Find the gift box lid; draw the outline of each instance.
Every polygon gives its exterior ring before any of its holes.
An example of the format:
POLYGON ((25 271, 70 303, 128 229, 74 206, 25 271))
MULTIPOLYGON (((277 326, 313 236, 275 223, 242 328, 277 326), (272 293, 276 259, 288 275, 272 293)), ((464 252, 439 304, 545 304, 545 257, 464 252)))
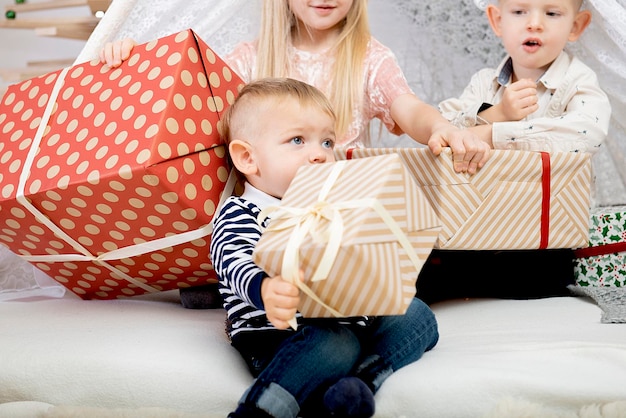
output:
MULTIPOLYGON (((396 236, 381 220, 380 214, 375 208, 380 205, 403 230, 414 231, 440 227, 440 221, 397 155, 393 154, 387 156, 371 157, 350 161, 339 170, 336 163, 306 166, 301 167, 282 199, 280 209, 295 208, 295 217, 307 212, 324 217, 322 213, 325 209, 335 210, 342 220, 343 226, 342 244, 347 245, 391 241, 396 240, 396 236)), ((280 222, 291 222, 284 219, 272 220, 270 224, 272 230, 281 228, 280 222)), ((312 240, 311 244, 316 245, 312 240)))
MULTIPOLYGON (((123 172, 137 166, 149 166, 222 145, 217 126, 222 112, 233 101, 244 82, 190 29, 134 47, 130 58, 117 68, 111 69, 94 60, 28 80, 9 87, 0 105, 0 131, 8 140, 0 143, 0 157, 8 166, 1 183, 16 185, 29 164, 44 175, 30 176, 25 194, 99 180, 101 173, 117 170, 123 172), (69 175, 63 167, 73 167, 69 175)), ((12 198, 17 190, 6 185, 0 192, 2 198, 12 198)))

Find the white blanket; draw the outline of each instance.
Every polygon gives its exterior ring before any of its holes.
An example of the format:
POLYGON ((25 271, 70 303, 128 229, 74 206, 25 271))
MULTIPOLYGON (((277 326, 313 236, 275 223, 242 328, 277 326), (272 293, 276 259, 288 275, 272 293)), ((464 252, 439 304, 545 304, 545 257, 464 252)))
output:
MULTIPOLYGON (((108 408, 160 408, 188 414, 227 415, 252 379, 235 349, 230 346, 223 331, 224 310, 192 310, 181 308, 176 291, 129 299, 109 301, 82 301, 70 294, 61 299, 0 303, 0 402, 36 401, 54 405, 108 408)), ((416 363, 398 371, 387 380, 377 395, 377 417, 483 417, 507 398, 534 403, 556 413, 572 413, 589 404, 626 400, 626 328, 619 324, 600 324, 598 307, 589 299, 567 297, 536 300, 456 300, 433 305, 439 322, 441 337, 439 344, 416 363)))

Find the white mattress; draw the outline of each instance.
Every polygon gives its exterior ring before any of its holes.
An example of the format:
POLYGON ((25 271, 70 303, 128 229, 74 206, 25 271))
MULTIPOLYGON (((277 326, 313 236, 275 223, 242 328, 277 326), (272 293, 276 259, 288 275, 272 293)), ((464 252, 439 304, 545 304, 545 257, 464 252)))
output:
MULTIPOLYGON (((188 310, 180 305, 177 291, 116 301, 83 301, 70 294, 61 299, 0 303, 0 403, 35 401, 51 404, 111 408, 165 408, 183 413, 226 416, 251 381, 246 367, 223 333, 224 310, 188 310)), ((619 324, 600 324, 600 309, 592 301, 582 298, 565 297, 534 300, 461 300, 438 303, 433 306, 439 322, 441 337, 439 344, 419 361, 393 374, 377 394, 377 417, 481 417, 508 398, 534 403, 558 412, 573 412, 588 404, 626 400, 626 327, 619 324)))

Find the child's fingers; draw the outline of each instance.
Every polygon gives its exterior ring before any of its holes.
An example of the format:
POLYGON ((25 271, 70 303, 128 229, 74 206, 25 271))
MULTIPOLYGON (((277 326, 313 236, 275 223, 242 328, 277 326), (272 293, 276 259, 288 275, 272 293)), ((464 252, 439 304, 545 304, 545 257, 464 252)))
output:
POLYGON ((99 53, 100 62, 103 64, 109 65, 109 64, 112 60, 112 43, 108 42, 110 43, 106 43, 99 53))
POLYGON ((273 309, 266 311, 268 319, 276 328, 281 329, 285 329, 291 327, 291 322, 295 317, 296 309, 287 309, 274 307, 273 309))
POLYGON ((117 42, 113 43, 112 59, 111 66, 114 67, 121 65, 122 61, 123 61, 125 52, 124 49, 124 44, 122 40, 121 42, 117 42))
POLYGON ((99 54, 100 62, 107 65, 112 68, 118 67, 124 61, 128 59, 135 45, 135 40, 128 38, 125 39, 106 43, 99 54))
POLYGON ((107 42, 103 48, 100 52, 100 61, 110 67, 114 68, 120 65, 121 61, 119 53, 120 47, 120 42, 107 42))
POLYGON ((511 84, 509 87, 515 90, 521 90, 527 88, 536 88, 537 83, 534 80, 526 78, 527 79, 521 79, 511 84))
MULTIPOLYGON (((285 296, 293 297, 297 297, 299 295, 300 291, 299 287, 294 283, 283 278, 279 276, 280 280, 275 283, 274 291, 278 294, 285 296)), ((301 275, 300 280, 303 281, 302 272, 301 275)))
POLYGON ((131 52, 135 45, 135 41, 129 38, 125 38, 122 42, 120 46, 120 51, 119 55, 122 61, 123 61, 127 60, 130 56, 131 52))
POLYGON ((477 139, 478 140, 465 142, 462 153, 459 148, 455 153, 453 149, 453 166, 456 172, 466 172, 473 175, 480 167, 481 169, 490 157, 490 148, 488 144, 477 139))

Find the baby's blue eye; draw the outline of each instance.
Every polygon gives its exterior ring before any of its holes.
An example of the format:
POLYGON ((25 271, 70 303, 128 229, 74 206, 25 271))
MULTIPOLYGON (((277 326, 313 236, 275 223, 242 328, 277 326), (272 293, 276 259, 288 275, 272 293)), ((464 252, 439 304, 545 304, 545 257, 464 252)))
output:
POLYGON ((322 146, 329 149, 333 149, 334 147, 334 141, 329 139, 324 141, 323 140, 322 146))
POLYGON ((292 142, 297 145, 304 143, 304 141, 302 137, 295 137, 291 139, 291 143, 292 142))

